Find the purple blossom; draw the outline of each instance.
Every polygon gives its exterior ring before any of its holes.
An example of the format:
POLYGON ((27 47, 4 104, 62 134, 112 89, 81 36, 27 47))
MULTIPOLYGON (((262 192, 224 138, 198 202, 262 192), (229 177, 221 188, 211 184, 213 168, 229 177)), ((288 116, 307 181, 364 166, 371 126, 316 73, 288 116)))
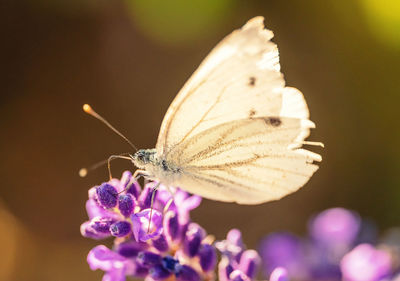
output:
POLYGON ((271 281, 289 281, 288 274, 287 270, 285 268, 281 267, 276 267, 272 272, 269 279, 271 281))
POLYGON ((146 209, 144 210, 132 215, 131 219, 133 224, 133 232, 136 242, 144 242, 150 239, 156 238, 163 232, 162 225, 162 214, 156 210, 146 209))
POLYGON ((103 184, 99 186, 96 190, 97 198, 101 206, 105 208, 112 208, 116 206, 117 204, 117 199, 118 193, 116 188, 110 184, 108 183, 103 183, 103 184))
POLYGON ((129 194, 121 194, 118 198, 118 208, 121 214, 126 217, 130 216, 133 213, 135 205, 136 205, 134 196, 128 193, 129 194))
POLYGON ((100 269, 106 272, 102 281, 123 281, 126 277, 143 278, 149 281, 165 279, 173 275, 176 280, 183 281, 192 281, 211 280, 216 264, 216 254, 214 246, 207 242, 205 230, 190 220, 190 211, 197 207, 201 201, 200 196, 189 196, 186 192, 176 189, 173 197, 165 187, 161 185, 153 196, 154 186, 158 183, 150 182, 142 189, 129 172, 125 172, 120 180, 113 179, 89 190, 89 199, 85 205, 90 219, 81 225, 81 232, 83 236, 97 240, 115 236, 113 250, 101 245, 94 248, 88 253, 88 263, 92 270, 100 269), (152 195, 154 198, 154 203, 151 210, 152 195))
POLYGON ((360 244, 350 252, 344 256, 340 264, 343 275, 344 280, 349 281, 375 281, 380 280, 384 277, 388 276, 392 273, 392 269, 391 265, 392 263, 391 258, 389 254, 383 250, 376 249, 375 247, 369 244, 360 244))
POLYGON ((361 222, 359 216, 353 212, 342 208, 332 208, 319 213, 315 218, 310 221, 309 226, 309 232, 311 237, 316 241, 328 247, 347 247, 353 244, 359 232, 361 222))
POLYGON ((286 232, 272 233, 263 239, 260 245, 260 256, 256 251, 246 248, 243 242, 241 232, 237 229, 230 230, 225 240, 214 242, 212 236, 208 236, 205 229, 190 220, 190 212, 201 203, 201 197, 189 194, 179 189, 168 189, 161 184, 155 192, 156 182, 150 182, 142 189, 130 172, 125 172, 120 180, 114 179, 90 189, 86 207, 89 219, 81 225, 81 234, 86 237, 98 240, 109 238, 114 238, 112 250, 102 245, 98 245, 89 252, 87 260, 91 269, 104 271, 103 281, 123 281, 127 278, 141 278, 147 281, 210 281, 215 280, 215 271, 218 264, 218 281, 255 281, 261 262, 265 275, 269 281, 400 281, 400 235, 394 231, 378 244, 374 240, 376 229, 370 227, 354 212, 341 208, 328 209, 313 217, 308 224, 309 234, 302 238, 286 232), (221 257, 218 263, 216 250, 220 251, 221 257), (369 244, 359 244, 367 240, 369 244))
POLYGON ((306 281, 320 281, 324 280, 335 281, 343 280, 348 281, 381 281, 383 277, 387 281, 394 280, 395 273, 400 270, 400 264, 394 262, 400 258, 398 248, 388 243, 384 247, 390 251, 380 249, 368 244, 356 245, 366 237, 372 238, 370 227, 361 227, 366 225, 356 213, 342 208, 332 208, 324 211, 312 218, 308 225, 309 235, 301 239, 289 233, 273 233, 264 238, 260 246, 260 254, 262 258, 264 272, 266 276, 270 276, 271 281, 279 280, 279 278, 306 281), (277 268, 283 268, 285 272, 280 278, 282 270, 277 268))
POLYGON ((129 235, 131 232, 131 225, 129 222, 125 221, 120 221, 113 223, 109 228, 109 230, 113 236, 118 237, 123 237, 129 235))
POLYGON ((221 253, 222 257, 220 262, 218 266, 218 275, 220 281, 249 281, 256 277, 260 263, 260 258, 257 252, 253 250, 246 250, 242 242, 240 230, 234 229, 227 234, 227 239, 216 243, 216 247, 221 253))
POLYGON ((103 281, 124 281, 126 276, 132 276, 135 274, 137 267, 133 261, 124 257, 102 245, 98 245, 89 252, 87 259, 89 265, 92 270, 100 269, 106 272, 103 278, 103 281))
POLYGON ((307 276, 307 266, 305 262, 305 248, 302 241, 297 237, 288 233, 273 233, 268 236, 261 242, 260 253, 263 263, 263 268, 266 276, 272 275, 273 270, 278 267, 282 267, 286 268, 290 276, 296 277, 302 279, 307 276))

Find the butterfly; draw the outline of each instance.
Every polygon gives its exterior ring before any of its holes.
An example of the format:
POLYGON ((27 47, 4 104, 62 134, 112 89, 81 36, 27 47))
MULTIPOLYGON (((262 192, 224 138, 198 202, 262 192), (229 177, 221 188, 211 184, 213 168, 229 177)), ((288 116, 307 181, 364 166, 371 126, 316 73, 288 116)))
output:
POLYGON ((316 124, 309 120, 309 111, 302 93, 295 88, 287 87, 280 69, 278 48, 271 40, 273 36, 272 31, 265 29, 262 16, 251 19, 240 29, 234 31, 220 42, 203 61, 175 98, 167 111, 161 126, 155 149, 141 149, 128 157, 138 169, 135 174, 139 174, 168 186, 181 188, 191 193, 213 200, 246 204, 257 204, 278 199, 297 190, 304 185, 319 167, 314 163, 322 160, 321 156, 313 152, 300 148, 305 144, 317 146, 324 146, 319 142, 304 141, 316 124))

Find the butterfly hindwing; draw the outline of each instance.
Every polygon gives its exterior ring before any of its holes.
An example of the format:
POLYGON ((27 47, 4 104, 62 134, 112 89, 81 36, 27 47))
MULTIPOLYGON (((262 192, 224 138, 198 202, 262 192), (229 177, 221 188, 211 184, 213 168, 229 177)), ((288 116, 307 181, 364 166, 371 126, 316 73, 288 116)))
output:
POLYGON ((303 149, 292 149, 288 148, 295 140, 301 130, 307 129, 310 123, 302 123, 300 119, 283 117, 261 117, 231 121, 206 130, 186 140, 172 150, 167 161, 181 167, 181 178, 177 184, 189 191, 211 199, 223 201, 232 201, 243 204, 254 204, 278 199, 300 188, 319 167, 312 162, 321 160, 319 155, 303 149))

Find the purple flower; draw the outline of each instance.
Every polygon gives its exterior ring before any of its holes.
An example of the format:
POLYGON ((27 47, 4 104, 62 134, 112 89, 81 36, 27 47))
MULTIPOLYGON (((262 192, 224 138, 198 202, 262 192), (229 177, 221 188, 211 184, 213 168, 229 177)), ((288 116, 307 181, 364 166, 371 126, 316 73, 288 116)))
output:
POLYGON ((320 213, 313 219, 312 219, 309 225, 309 231, 312 238, 316 241, 329 247, 335 246, 340 247, 345 247, 353 244, 359 232, 361 222, 359 216, 353 212, 342 208, 331 208, 320 213))
POLYGON ((90 221, 86 222, 81 225, 81 234, 86 237, 96 239, 103 239, 110 236, 111 235, 110 231, 110 227, 114 222, 114 220, 106 217, 106 218, 99 217, 95 217, 90 221))
POLYGON ((266 276, 269 276, 276 267, 285 267, 289 273, 289 275, 295 278, 303 279, 307 274, 307 267, 305 261, 305 250, 301 240, 292 234, 286 233, 274 233, 266 237, 261 243, 260 250, 260 254, 263 262, 263 266, 266 276))
POLYGON ((216 251, 214 247, 209 244, 201 244, 198 252, 198 256, 200 260, 200 265, 203 271, 207 272, 213 270, 215 267, 217 259, 216 251))
POLYGON ((340 264, 343 275, 344 280, 349 281, 375 281, 380 280, 384 277, 390 275, 392 271, 391 265, 392 263, 390 255, 386 252, 382 250, 377 249, 369 244, 361 244, 355 248, 350 252, 344 256, 340 264))
POLYGON ((260 258, 256 251, 252 250, 247 250, 246 251, 241 239, 241 234, 239 230, 235 229, 229 232, 226 240, 216 243, 216 247, 221 253, 222 257, 220 262, 218 266, 218 275, 220 281, 250 281, 256 276, 260 262, 260 258))
POLYGON ((136 270, 136 266, 134 262, 122 256, 102 245, 98 245, 89 252, 87 259, 89 265, 92 270, 100 269, 106 272, 105 277, 104 275, 103 280, 118 281, 125 280, 125 276, 134 275, 136 270))
POLYGON ((239 265, 239 269, 244 273, 251 279, 255 278, 259 267, 260 266, 261 260, 258 254, 255 250, 245 250, 241 256, 239 265))
POLYGON ((164 232, 167 238, 170 243, 178 243, 180 242, 182 226, 179 224, 178 215, 177 213, 173 211, 168 211, 164 216, 163 224, 164 232))
POLYGON ((123 216, 127 217, 131 215, 133 213, 135 205, 136 205, 134 196, 128 193, 129 194, 121 194, 118 198, 118 206, 119 210, 123 216))
POLYGON ((154 194, 153 189, 156 183, 149 183, 142 191, 130 172, 125 172, 120 180, 113 179, 89 190, 89 200, 85 203, 90 220, 82 224, 81 231, 83 236, 96 239, 100 239, 115 236, 114 245, 112 250, 101 245, 94 248, 88 255, 88 263, 93 270, 98 269, 106 271, 102 281, 123 281, 126 277, 143 278, 149 281, 162 280, 171 276, 180 281, 190 281, 211 280, 216 263, 215 247, 203 241, 206 236, 205 230, 198 225, 191 222, 189 212, 200 204, 201 198, 197 196, 190 196, 185 192, 177 189, 173 197, 162 184, 154 194), (149 209, 153 197, 153 209, 149 209), (176 200, 172 201, 175 196, 176 200))
POLYGON ((286 269, 282 267, 277 267, 279 268, 275 268, 272 272, 269 279, 271 281, 289 281, 288 274, 287 270, 286 269))
POLYGON ((129 222, 125 221, 120 221, 113 223, 110 227, 110 231, 113 236, 118 237, 122 237, 126 236, 131 233, 131 225, 129 222))
POLYGON ((199 249, 200 245, 206 234, 205 230, 195 223, 190 223, 186 232, 185 238, 184 241, 184 250, 186 254, 190 257, 194 257, 197 253, 199 249))
POLYGON ((187 265, 181 265, 177 270, 176 276, 178 281, 200 281, 200 277, 198 273, 191 267, 187 265))
POLYGON ((105 208, 112 208, 116 206, 117 204, 117 199, 118 193, 116 188, 110 184, 108 183, 103 183, 103 184, 98 187, 97 187, 96 191, 98 200, 101 205, 105 208))
POLYGON ((146 209, 142 211, 133 215, 132 214, 133 232, 136 242, 144 242, 151 239, 158 237, 163 231, 162 226, 162 214, 156 210, 146 209), (150 217, 151 214, 151 219, 150 217))

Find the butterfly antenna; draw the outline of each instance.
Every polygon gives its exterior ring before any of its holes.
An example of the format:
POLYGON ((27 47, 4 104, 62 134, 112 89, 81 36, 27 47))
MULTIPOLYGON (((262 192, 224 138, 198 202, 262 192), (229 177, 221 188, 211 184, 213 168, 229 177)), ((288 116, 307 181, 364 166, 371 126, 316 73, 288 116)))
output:
POLYGON ((132 142, 128 139, 121 133, 115 128, 105 119, 96 112, 94 111, 90 105, 86 104, 84 104, 83 107, 84 112, 94 117, 102 122, 117 134, 121 137, 136 151, 138 150, 132 142))
POLYGON ((131 159, 125 156, 130 155, 130 153, 122 153, 118 155, 113 155, 109 157, 110 158, 98 162, 94 164, 87 168, 81 168, 79 171, 79 176, 82 177, 86 177, 89 172, 90 171, 94 170, 104 165, 108 164, 109 172, 110 176, 111 175, 111 171, 110 162, 111 161, 118 158, 126 159, 130 159, 129 160, 131 159))

